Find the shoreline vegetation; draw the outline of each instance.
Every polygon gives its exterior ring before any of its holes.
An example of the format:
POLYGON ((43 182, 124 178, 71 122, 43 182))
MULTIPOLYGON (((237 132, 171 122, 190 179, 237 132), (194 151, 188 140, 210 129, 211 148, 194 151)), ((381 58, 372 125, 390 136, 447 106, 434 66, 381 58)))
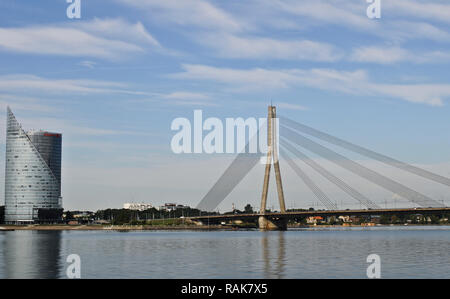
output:
MULTIPOLYGON (((54 231, 101 231, 99 230, 108 231, 155 231, 160 230, 175 231, 179 230, 196 231, 208 231, 212 230, 223 231, 246 230, 250 230, 259 229, 255 226, 247 225, 238 226, 234 225, 187 225, 65 225, 57 224, 55 225, 24 225, 20 226, 10 225, 4 225, 0 226, 0 231, 31 230, 54 231)), ((290 229, 327 228, 336 228, 340 227, 345 228, 354 227, 395 227, 416 226, 420 226, 424 227, 429 226, 450 226, 449 224, 388 224, 366 225, 360 225, 354 224, 352 225, 289 225, 288 228, 290 229)))
MULTIPOLYGON (((0 218, 0 231, 13 230, 92 230, 128 231, 185 230, 197 231, 220 230, 258 230, 258 221, 254 219, 217 221, 208 217, 203 222, 197 221, 190 217, 203 216, 250 214, 256 214, 251 205, 247 204, 243 211, 235 210, 221 214, 217 212, 205 212, 185 206, 172 210, 159 210, 152 208, 142 211, 126 209, 108 209, 95 212, 85 211, 66 211, 61 215, 61 219, 55 219, 55 221, 45 221, 32 224, 22 223, 18 225, 1 224, 5 220, 0 218)), ((342 216, 326 216, 297 217, 288 220, 288 228, 292 229, 313 228, 378 227, 398 226, 406 226, 449 225, 450 213, 425 215, 414 213, 410 214, 342 216)), ((307 210, 301 209, 287 211, 315 211, 311 208, 307 210)), ((1 212, 4 207, 0 207, 1 212)))

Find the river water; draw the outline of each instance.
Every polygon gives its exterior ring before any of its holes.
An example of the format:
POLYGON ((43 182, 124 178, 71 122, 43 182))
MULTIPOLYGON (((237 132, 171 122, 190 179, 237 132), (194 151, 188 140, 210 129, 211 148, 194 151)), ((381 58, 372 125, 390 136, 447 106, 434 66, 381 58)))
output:
POLYGON ((368 255, 375 254, 380 255, 381 278, 450 278, 450 227, 438 226, 404 227, 334 228, 291 230, 283 232, 237 231, 136 231, 126 232, 104 231, 22 231, 0 232, 0 278, 66 278, 66 270, 71 263, 66 261, 67 257, 72 254, 78 254, 81 260, 81 278, 268 278, 367 278, 368 255))

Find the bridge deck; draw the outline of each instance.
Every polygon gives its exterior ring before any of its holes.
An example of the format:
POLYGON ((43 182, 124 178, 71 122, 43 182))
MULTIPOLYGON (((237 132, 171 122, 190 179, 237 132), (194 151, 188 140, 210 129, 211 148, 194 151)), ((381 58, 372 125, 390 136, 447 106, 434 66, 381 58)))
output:
POLYGON ((300 211, 280 213, 269 213, 261 214, 257 213, 251 214, 236 214, 224 215, 204 216, 188 217, 188 219, 201 221, 202 220, 223 220, 242 219, 253 220, 263 215, 267 217, 276 218, 293 218, 300 217, 323 216, 344 216, 351 215, 355 216, 360 215, 375 215, 398 214, 431 214, 450 213, 450 207, 443 208, 411 208, 389 209, 370 209, 348 210, 324 210, 304 211, 300 211))

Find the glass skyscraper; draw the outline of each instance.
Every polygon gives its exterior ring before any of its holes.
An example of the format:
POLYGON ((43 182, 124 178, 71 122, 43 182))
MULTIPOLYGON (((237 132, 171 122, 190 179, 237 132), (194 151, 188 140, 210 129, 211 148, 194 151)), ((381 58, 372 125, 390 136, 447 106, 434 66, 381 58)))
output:
POLYGON ((51 219, 57 219, 57 211, 62 210, 61 185, 61 163, 62 135, 58 133, 53 133, 42 131, 25 132, 16 119, 8 106, 7 112, 6 159, 5 188, 5 223, 12 224, 31 223, 51 219))

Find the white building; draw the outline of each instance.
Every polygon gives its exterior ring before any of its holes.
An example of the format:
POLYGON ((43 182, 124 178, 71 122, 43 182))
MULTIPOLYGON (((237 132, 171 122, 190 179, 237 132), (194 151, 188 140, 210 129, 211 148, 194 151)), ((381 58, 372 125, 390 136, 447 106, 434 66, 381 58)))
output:
POLYGON ((178 209, 185 209, 189 208, 189 206, 181 205, 182 204, 170 203, 165 203, 164 205, 159 207, 159 210, 162 211, 170 211, 168 212, 174 211, 178 209))
POLYGON ((151 204, 141 203, 125 203, 123 206, 124 209, 132 210, 143 211, 149 209, 151 209, 153 206, 151 204))

